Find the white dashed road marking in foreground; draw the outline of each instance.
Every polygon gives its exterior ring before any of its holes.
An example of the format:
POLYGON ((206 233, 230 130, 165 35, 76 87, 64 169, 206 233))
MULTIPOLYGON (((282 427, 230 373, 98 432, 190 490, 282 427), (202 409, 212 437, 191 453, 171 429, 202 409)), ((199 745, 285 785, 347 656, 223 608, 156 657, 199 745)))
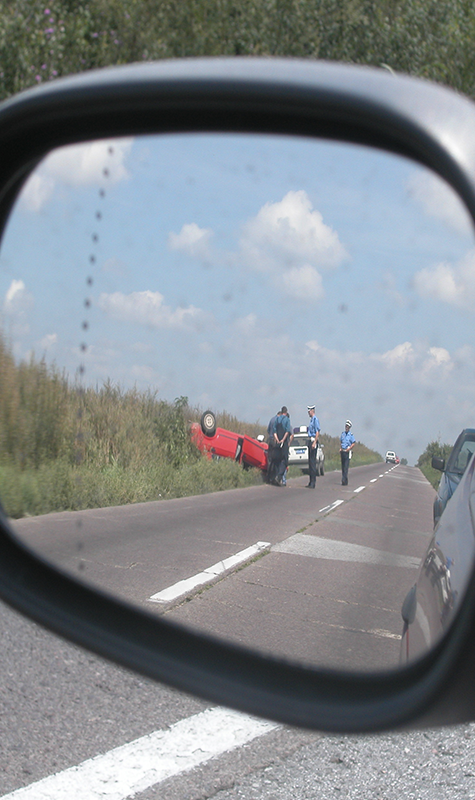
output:
POLYGON ((148 600, 159 603, 167 603, 187 593, 200 586, 210 583, 210 581, 226 571, 240 565, 269 548, 271 543, 267 542, 257 542, 257 543, 220 562, 209 567, 192 577, 178 582, 170 587, 153 595, 148 600))
POLYGON ((360 486, 354 490, 354 493, 358 493, 362 491, 367 487, 364 486, 360 486))
POLYGON ((218 707, 205 710, 205 711, 176 723, 166 730, 159 730, 70 768, 3 796, 3 800, 125 800, 177 774, 191 770, 217 756, 239 747, 279 727, 279 725, 218 707))
POLYGON ((374 478, 370 480, 370 483, 373 483, 377 481, 378 479, 379 478, 374 478))
POLYGON ((355 562, 415 569, 420 566, 420 559, 415 557, 401 555, 343 541, 336 540, 305 534, 296 534, 273 546, 272 551, 315 558, 351 562, 355 562))
POLYGON ((319 510, 319 513, 330 511, 334 509, 340 505, 344 503, 344 500, 336 500, 331 504, 319 510))

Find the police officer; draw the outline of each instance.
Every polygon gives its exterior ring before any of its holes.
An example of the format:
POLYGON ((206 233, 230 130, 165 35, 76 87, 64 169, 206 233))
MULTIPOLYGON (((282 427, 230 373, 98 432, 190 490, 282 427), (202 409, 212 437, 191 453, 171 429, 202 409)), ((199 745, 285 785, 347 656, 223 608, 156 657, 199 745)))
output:
POLYGON ((345 430, 341 433, 340 440, 341 443, 340 450, 342 473, 342 485, 344 486, 348 485, 348 473, 350 454, 355 445, 355 437, 351 431, 352 423, 349 419, 345 424, 345 430))
POLYGON ((277 418, 281 413, 280 410, 273 415, 268 424, 267 431, 268 435, 267 468, 267 472, 266 479, 268 483, 273 483, 276 473, 276 466, 277 468, 276 459, 277 455, 275 438, 274 435, 274 431, 277 418))
POLYGON ((292 429, 288 411, 286 406, 282 406, 281 411, 277 417, 274 424, 274 437, 275 443, 274 448, 276 467, 276 472, 272 482, 277 486, 285 485, 283 481, 285 473, 287 469, 289 452, 289 445, 293 437, 292 429))
POLYGON ((315 405, 307 406, 310 421, 307 427, 308 441, 309 481, 306 488, 315 488, 317 469, 316 463, 317 455, 318 440, 320 431, 320 425, 315 413, 315 405))

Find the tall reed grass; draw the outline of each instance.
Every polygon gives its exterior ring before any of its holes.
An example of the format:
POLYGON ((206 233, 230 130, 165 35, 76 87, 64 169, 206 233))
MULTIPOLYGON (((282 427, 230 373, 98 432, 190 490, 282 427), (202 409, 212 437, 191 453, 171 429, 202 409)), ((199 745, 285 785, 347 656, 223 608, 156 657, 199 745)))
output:
MULTIPOLYGON (((199 420, 202 411, 197 407, 191 407, 185 397, 177 398, 173 404, 159 399, 155 393, 136 389, 124 390, 109 381, 99 388, 83 387, 69 380, 65 373, 32 357, 28 363, 16 364, 4 337, 0 336, 0 497, 6 513, 12 517, 42 514, 52 511, 107 506, 195 494, 252 484, 262 479, 256 470, 245 471, 233 462, 213 462, 202 456, 190 439, 190 422, 199 420)), ((246 425, 227 414, 217 414, 219 426, 254 435, 262 429, 257 425, 246 425)))

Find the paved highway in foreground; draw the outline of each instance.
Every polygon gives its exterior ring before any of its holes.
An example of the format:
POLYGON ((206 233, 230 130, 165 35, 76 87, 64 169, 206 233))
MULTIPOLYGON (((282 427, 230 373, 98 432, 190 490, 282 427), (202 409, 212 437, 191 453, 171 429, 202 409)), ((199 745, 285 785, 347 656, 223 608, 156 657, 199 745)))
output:
MULTIPOLYGON (((246 717, 241 725, 225 712, 141 678, 66 643, 0 604, 0 618, 3 646, 0 652, 0 690, 2 699, 0 765, 0 797, 15 800, 69 800, 74 797, 150 800, 175 800, 205 798, 216 800, 292 800, 296 797, 331 800, 342 797, 365 800, 369 797, 397 800, 402 797, 434 798, 443 796, 449 800, 474 796, 475 725, 412 733, 392 733, 380 736, 323 736, 279 727, 253 727, 246 717), (221 739, 222 750, 208 758, 214 740, 221 739), (195 756, 202 751, 205 734, 208 748, 201 761, 195 756), (129 788, 131 772, 141 789, 129 788), (130 770, 130 759, 135 751, 135 762, 130 770), (250 737, 240 742, 239 735, 250 737)), ((377 536, 368 525, 362 529, 363 518, 356 514, 356 501, 363 516, 368 513, 374 498, 385 487, 366 472, 367 481, 350 486, 344 502, 314 526, 326 525, 325 536, 339 542, 352 538, 359 545, 363 537, 377 536), (367 488, 354 494, 361 484, 367 488)), ((383 544, 386 553, 400 543, 400 536, 420 538, 414 521, 418 512, 407 502, 398 508, 391 505, 383 544)), ((399 468, 388 475, 387 489, 407 498, 403 469, 399 468)), ((305 559, 304 555, 275 551, 253 565, 260 567, 269 558, 305 559)), ((235 579, 250 567, 211 588, 208 598, 228 584, 231 592, 235 579)), ((309 535, 314 522, 301 533, 309 535)), ((278 541, 291 540, 293 532, 278 541)), ((335 496, 341 492, 335 481, 335 496)), ((197 597, 186 607, 193 608, 197 597)), ((173 613, 181 613, 179 604, 173 613)))
POLYGON ((242 643, 308 663, 373 669, 397 664, 401 629, 400 605, 414 581, 431 532, 433 490, 417 468, 375 465, 351 470, 352 486, 342 488, 337 471, 320 478, 315 492, 305 488, 306 478, 295 479, 284 489, 265 485, 190 498, 72 514, 58 514, 18 522, 17 529, 26 541, 56 563, 151 610, 242 643))

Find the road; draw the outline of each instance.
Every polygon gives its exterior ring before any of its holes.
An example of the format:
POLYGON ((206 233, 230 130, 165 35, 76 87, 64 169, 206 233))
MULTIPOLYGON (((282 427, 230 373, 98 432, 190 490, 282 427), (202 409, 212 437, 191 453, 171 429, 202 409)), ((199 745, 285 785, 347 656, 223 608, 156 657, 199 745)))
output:
POLYGON ((351 485, 342 488, 338 471, 320 477, 316 491, 305 489, 306 477, 290 480, 286 489, 266 485, 168 501, 21 520, 14 526, 25 542, 64 569, 156 613, 164 613, 180 622, 268 652, 310 664, 366 669, 398 665, 402 601, 414 581, 431 532, 433 490, 417 468, 376 464, 351 470, 351 485), (222 573, 217 568, 229 560, 232 567, 222 573), (244 551, 244 564, 233 559, 244 551))
MULTIPOLYGON (((475 797, 475 725, 421 732, 394 732, 378 736, 327 736, 279 726, 190 770, 176 768, 175 774, 135 794, 110 794, 122 785, 120 763, 114 763, 108 774, 101 771, 91 787, 63 770, 115 753, 115 749, 159 730, 166 736, 174 724, 195 719, 205 708, 205 704, 129 673, 58 639, 0 603, 0 618, 3 646, 0 653, 2 712, 0 716, 0 798, 12 800, 108 800, 112 798, 143 800, 292 800, 299 797, 308 800, 397 800, 413 798, 420 800, 459 800, 475 797), (54 780, 46 795, 39 792, 38 780, 54 780), (29 796, 13 794, 22 787, 29 791, 29 796), (65 776, 68 794, 61 793, 65 776)), ((182 762, 187 753, 199 751, 202 740, 199 730, 177 749, 182 762)), ((157 750, 153 758, 157 763, 171 756, 157 750)))
MULTIPOLYGON (((0 604, 3 647, 0 655, 2 700, 0 766, 0 798, 12 792, 11 800, 70 800, 76 797, 150 800, 262 798, 363 798, 438 797, 457 798, 474 796, 475 726, 437 731, 391 734, 378 737, 323 736, 277 726, 252 729, 246 742, 237 743, 241 722, 222 716, 228 713, 133 675, 60 640, 0 604), (143 749, 135 773, 146 773, 144 747, 157 732, 161 738, 153 747, 153 764, 167 763, 166 778, 153 774, 138 792, 127 789, 126 749, 137 744, 143 749), (223 739, 224 730, 232 737, 213 758, 204 759, 203 730, 215 723, 214 738, 223 739), (169 736, 175 736, 175 744, 170 754, 169 736), (186 732, 176 746, 176 737, 185 727, 186 732), (191 768, 188 761, 198 753, 198 759, 191 768), (29 793, 14 793, 21 786, 29 793), (78 765, 78 771, 63 772, 78 765)), ((192 602, 172 604, 171 615, 191 614, 190 624, 202 624, 210 606, 230 607, 234 616, 237 587, 259 586, 268 605, 268 578, 279 579, 279 596, 285 596, 285 580, 302 572, 302 563, 329 569, 335 559, 301 555, 298 535, 364 547, 412 559, 423 544, 420 511, 409 502, 407 488, 425 489, 419 473, 401 467, 377 479, 367 467, 347 491, 337 485, 338 474, 330 474, 314 493, 304 491, 299 478, 285 490, 275 489, 269 508, 279 505, 281 519, 283 503, 302 511, 305 522, 281 520, 275 530, 269 554, 213 584, 205 593, 192 594, 192 602), (321 511, 320 499, 344 500, 330 511, 321 511), (377 505, 386 512, 386 523, 379 520, 371 527, 377 505)), ((181 571, 171 552, 159 579, 180 579, 217 558, 212 541, 203 536, 206 552, 196 548, 196 560, 188 553, 181 571)), ((414 575, 413 567, 371 563, 367 560, 338 562, 345 571, 350 563, 367 573, 365 593, 376 591, 374 573, 383 568, 386 574, 414 575)), ((242 532, 231 535, 220 553, 224 557, 257 539, 255 530, 245 536, 242 532)), ((290 628, 305 619, 292 602, 286 615, 290 628)), ((132 587, 150 590, 152 576, 145 570, 140 580, 131 582, 132 587)), ((98 574, 111 580, 116 570, 103 563, 98 574)), ((134 532, 147 529, 145 509, 138 509, 142 524, 134 532)), ((333 573, 320 594, 328 596, 334 577, 333 573)), ((245 597, 249 607, 256 608, 256 597, 245 597)), ((257 487, 265 498, 273 487, 257 487)), ((259 532, 273 531, 267 520, 259 532)), ((255 629, 249 625, 244 629, 248 639, 255 629)), ((115 509, 111 513, 110 530, 114 530, 115 509)), ((109 548, 99 544, 95 556, 109 548)), ((84 549, 88 555, 89 542, 84 536, 84 549)), ((126 536, 119 552, 126 553, 126 536)), ((43 531, 38 540, 48 541, 43 531)), ((302 598, 303 575, 298 597, 302 598)))

